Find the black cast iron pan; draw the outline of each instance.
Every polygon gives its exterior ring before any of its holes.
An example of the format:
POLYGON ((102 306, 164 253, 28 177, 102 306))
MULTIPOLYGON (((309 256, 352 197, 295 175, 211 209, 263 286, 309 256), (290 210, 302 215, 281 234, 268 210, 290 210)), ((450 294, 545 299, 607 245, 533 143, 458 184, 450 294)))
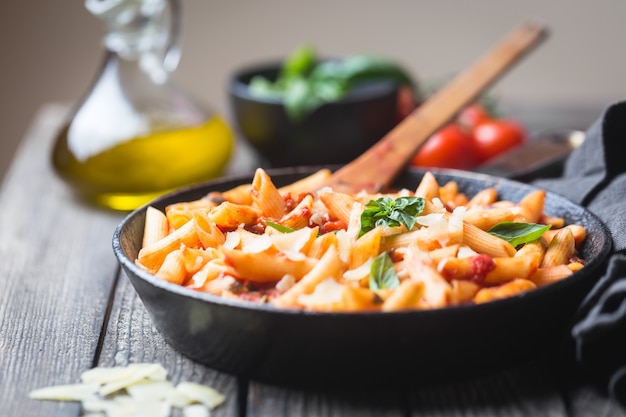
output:
MULTIPOLYGON (((390 313, 317 313, 283 310, 269 306, 224 299, 165 282, 138 268, 134 263, 141 244, 146 207, 133 211, 118 225, 113 237, 113 249, 121 265, 166 341, 184 355, 220 371, 269 383, 301 387, 405 385, 444 381, 472 375, 514 364, 541 354, 562 341, 566 335, 578 304, 600 275, 611 249, 610 235, 600 220, 587 210, 553 193, 547 193, 545 212, 585 226, 589 234, 580 255, 588 262, 584 268, 563 281, 511 298, 480 305, 451 307, 437 310, 390 313)), ((486 187, 495 187, 502 198, 517 201, 534 188, 529 185, 497 177, 452 170, 431 171, 442 184, 449 180, 457 181, 462 191, 470 195, 486 187)), ((154 201, 152 205, 160 209, 171 203, 197 199, 211 191, 222 191, 251 181, 251 177, 221 179, 175 192, 154 201)), ((277 186, 288 184, 313 172, 319 168, 299 168, 268 171, 277 186)), ((419 170, 407 170, 397 179, 395 187, 416 188, 424 172, 419 170)))

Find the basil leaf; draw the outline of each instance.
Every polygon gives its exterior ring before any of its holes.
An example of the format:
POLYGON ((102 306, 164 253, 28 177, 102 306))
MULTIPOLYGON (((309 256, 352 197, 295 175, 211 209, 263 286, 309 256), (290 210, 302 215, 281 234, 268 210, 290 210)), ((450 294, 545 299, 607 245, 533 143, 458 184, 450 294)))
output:
POLYGON ((390 289, 397 288, 399 285, 399 281, 393 265, 393 262, 387 252, 384 252, 376 257, 372 263, 370 272, 369 287, 371 290, 390 289))
POLYGON ((312 70, 311 77, 316 80, 342 80, 352 88, 357 84, 365 81, 386 79, 394 81, 401 85, 413 85, 413 81, 409 75, 399 66, 390 60, 375 56, 360 54, 350 55, 341 60, 335 61, 326 61, 319 64, 312 70))
POLYGON ((296 229, 291 228, 272 222, 268 221, 267 220, 266 225, 271 227, 281 232, 286 233, 290 233, 296 231, 296 229))
POLYGON ((305 77, 295 77, 289 81, 289 86, 284 94, 284 99, 285 109, 289 117, 296 121, 302 120, 305 116, 321 105, 323 102, 314 92, 312 84, 305 77))
POLYGON ((295 49, 289 57, 285 61, 282 67, 280 76, 282 77, 303 76, 309 73, 316 63, 316 54, 314 48, 308 44, 304 44, 295 49))
POLYGON ((423 198, 411 196, 397 197, 395 200, 389 197, 382 197, 376 200, 369 201, 361 215, 361 229, 359 233, 359 237, 378 226, 396 227, 401 225, 405 226, 407 230, 411 230, 415 224, 416 218, 423 210, 425 202, 423 198))
POLYGON ((350 55, 340 60, 325 61, 318 64, 314 49, 308 45, 303 45, 298 48, 284 61, 277 78, 274 82, 268 80, 262 77, 254 77, 249 84, 249 90, 252 95, 261 98, 283 99, 287 115, 295 122, 300 121, 326 103, 340 100, 359 84, 369 81, 384 80, 391 80, 400 85, 410 85, 414 90, 417 98, 419 94, 411 77, 399 66, 390 60, 368 55, 350 55))
POLYGON ((282 87, 272 82, 266 78, 261 76, 254 76, 250 81, 248 87, 250 94, 259 98, 282 99, 284 95, 284 91, 282 87))
POLYGON ((533 241, 540 238, 546 231, 550 229, 551 225, 545 225, 532 223, 510 222, 503 222, 497 224, 491 228, 488 232, 493 235, 501 238, 509 242, 512 246, 516 247, 519 245, 533 241))

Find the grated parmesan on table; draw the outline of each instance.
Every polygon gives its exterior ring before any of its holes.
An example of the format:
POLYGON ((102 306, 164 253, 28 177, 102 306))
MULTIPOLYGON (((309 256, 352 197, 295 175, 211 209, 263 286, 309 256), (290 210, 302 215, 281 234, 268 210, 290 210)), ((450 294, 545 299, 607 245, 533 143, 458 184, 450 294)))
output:
POLYGON ((150 363, 141 363, 115 367, 97 367, 84 372, 81 376, 82 383, 51 386, 33 390, 29 394, 30 399, 56 401, 73 401, 80 402, 84 416, 94 416, 117 417, 125 416, 142 417, 169 417, 173 408, 181 408, 185 417, 205 417, 210 415, 210 411, 223 403, 226 399, 220 392, 206 385, 190 382, 181 382, 176 385, 167 380, 167 372, 160 364, 150 363))

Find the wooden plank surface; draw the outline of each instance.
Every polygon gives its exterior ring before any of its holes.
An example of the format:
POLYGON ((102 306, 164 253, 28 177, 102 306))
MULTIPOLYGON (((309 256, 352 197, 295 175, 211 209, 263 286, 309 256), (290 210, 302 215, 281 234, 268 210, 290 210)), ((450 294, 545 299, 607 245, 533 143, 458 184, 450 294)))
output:
MULTIPOLYGON (((403 391, 392 392, 385 389, 384 384, 377 391, 366 391, 337 393, 318 391, 305 391, 273 386, 252 382, 250 386, 247 404, 247 417, 263 417, 267 416, 282 417, 302 416, 311 417, 333 416, 342 417, 407 417, 408 403, 407 393, 403 391)), ((329 380, 333 378, 332 371, 329 371, 329 380)))
POLYGON ((567 416, 567 409, 558 386, 550 375, 544 371, 540 364, 534 361, 530 361, 514 367, 483 376, 468 379, 460 382, 444 384, 424 388, 413 391, 410 396, 411 410, 411 416, 425 416, 441 417, 464 416, 500 416, 504 417, 513 416, 567 416))
POLYGON ((626 416, 624 409, 600 390, 578 375, 563 371, 558 363, 548 357, 530 361, 493 373, 456 382, 435 384, 412 389, 407 392, 385 392, 383 381, 380 390, 338 396, 332 393, 310 392, 269 386, 252 382, 249 388, 247 417, 274 416, 282 417, 291 416, 323 417, 329 416, 485 417, 534 416, 559 417, 594 417, 601 416, 622 417, 626 416))
POLYGON ((38 115, 0 189, 0 284, 0 416, 79 416, 78 404, 28 400, 27 395, 30 390, 43 386, 78 382, 79 374, 95 365, 110 366, 141 362, 159 362, 167 369, 171 380, 200 382, 212 386, 226 395, 227 403, 213 412, 212 416, 348 416, 439 416, 569 416, 576 417, 599 416, 626 417, 624 409, 608 397, 607 393, 580 376, 549 362, 534 362, 490 375, 458 383, 435 385, 408 391, 387 392, 384 388, 378 391, 347 394, 302 391, 252 382, 247 386, 231 376, 225 375, 188 360, 168 346, 156 329, 129 281, 120 271, 111 249, 111 234, 123 215, 95 209, 74 202, 68 188, 56 178, 50 166, 49 157, 54 133, 60 126, 68 111, 65 106, 46 106, 38 115))
POLYGON ((49 159, 54 134, 60 127, 68 112, 64 105, 45 106, 38 115, 5 179, 0 196, 0 255, 5 261, 0 264, 0 279, 3 283, 0 297, 0 416, 63 416, 80 415, 79 404, 30 400, 27 396, 32 389, 52 385, 77 383, 82 372, 96 365, 111 366, 142 362, 159 362, 166 368, 173 382, 190 381, 208 384, 226 395, 228 402, 213 412, 213 416, 237 416, 238 412, 237 379, 216 372, 182 357, 164 342, 129 282, 120 270, 111 248, 111 237, 123 214, 91 208, 74 201, 69 189, 53 174, 49 159))
POLYGON ((49 162, 50 148, 53 135, 66 114, 65 107, 47 107, 40 113, 18 152, 14 163, 7 173, 0 195, 0 278, 1 282, 0 305, 0 406, 3 416, 69 416, 78 414, 78 405, 28 400, 27 395, 30 390, 43 386, 78 382, 79 374, 92 366, 117 268, 111 248, 112 231, 121 218, 119 214, 104 212, 76 204, 67 204, 72 198, 67 188, 54 175, 49 162))
MULTIPOLYGON (((200 383, 210 386, 225 395, 226 399, 225 403, 212 411, 211 417, 238 416, 239 410, 238 382, 236 378, 218 372, 194 362, 180 354, 167 344, 154 326, 152 319, 125 274, 121 271, 118 283, 98 363, 101 366, 124 366, 131 363, 160 363, 168 372, 168 379, 176 384, 183 381, 200 383)), ((173 415, 179 415, 181 410, 174 410, 173 415)))
POLYGON ((248 401, 248 417, 267 416, 287 416, 298 415, 310 417, 335 416, 404 416, 419 417, 423 416, 442 417, 475 416, 568 416, 568 411, 560 390, 553 379, 536 362, 530 362, 487 375, 450 383, 442 383, 413 388, 407 391, 390 392, 385 390, 384 380, 379 389, 359 392, 341 396, 331 393, 299 391, 273 387, 255 383, 251 383, 248 401))

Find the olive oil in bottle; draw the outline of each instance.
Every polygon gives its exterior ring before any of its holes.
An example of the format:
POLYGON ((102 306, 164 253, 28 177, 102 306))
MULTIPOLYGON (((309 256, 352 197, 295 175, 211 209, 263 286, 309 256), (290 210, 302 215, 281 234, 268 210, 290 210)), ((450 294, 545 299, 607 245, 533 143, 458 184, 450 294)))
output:
POLYGON ((234 140, 231 130, 220 115, 201 105, 169 78, 179 60, 180 0, 85 0, 87 9, 106 23, 107 31, 104 42, 107 50, 103 64, 92 87, 80 104, 67 125, 57 136, 52 155, 53 165, 57 172, 77 193, 80 198, 96 205, 116 210, 132 210, 173 189, 211 179, 222 175, 231 158, 234 140))
POLYGON ((233 141, 231 131, 220 116, 214 116, 199 126, 159 131, 128 139, 81 161, 68 147, 68 126, 61 132, 53 152, 53 163, 60 176, 73 186, 82 198, 93 204, 117 210, 130 210, 147 203, 160 195, 179 187, 215 178, 222 174, 230 158, 233 141))

